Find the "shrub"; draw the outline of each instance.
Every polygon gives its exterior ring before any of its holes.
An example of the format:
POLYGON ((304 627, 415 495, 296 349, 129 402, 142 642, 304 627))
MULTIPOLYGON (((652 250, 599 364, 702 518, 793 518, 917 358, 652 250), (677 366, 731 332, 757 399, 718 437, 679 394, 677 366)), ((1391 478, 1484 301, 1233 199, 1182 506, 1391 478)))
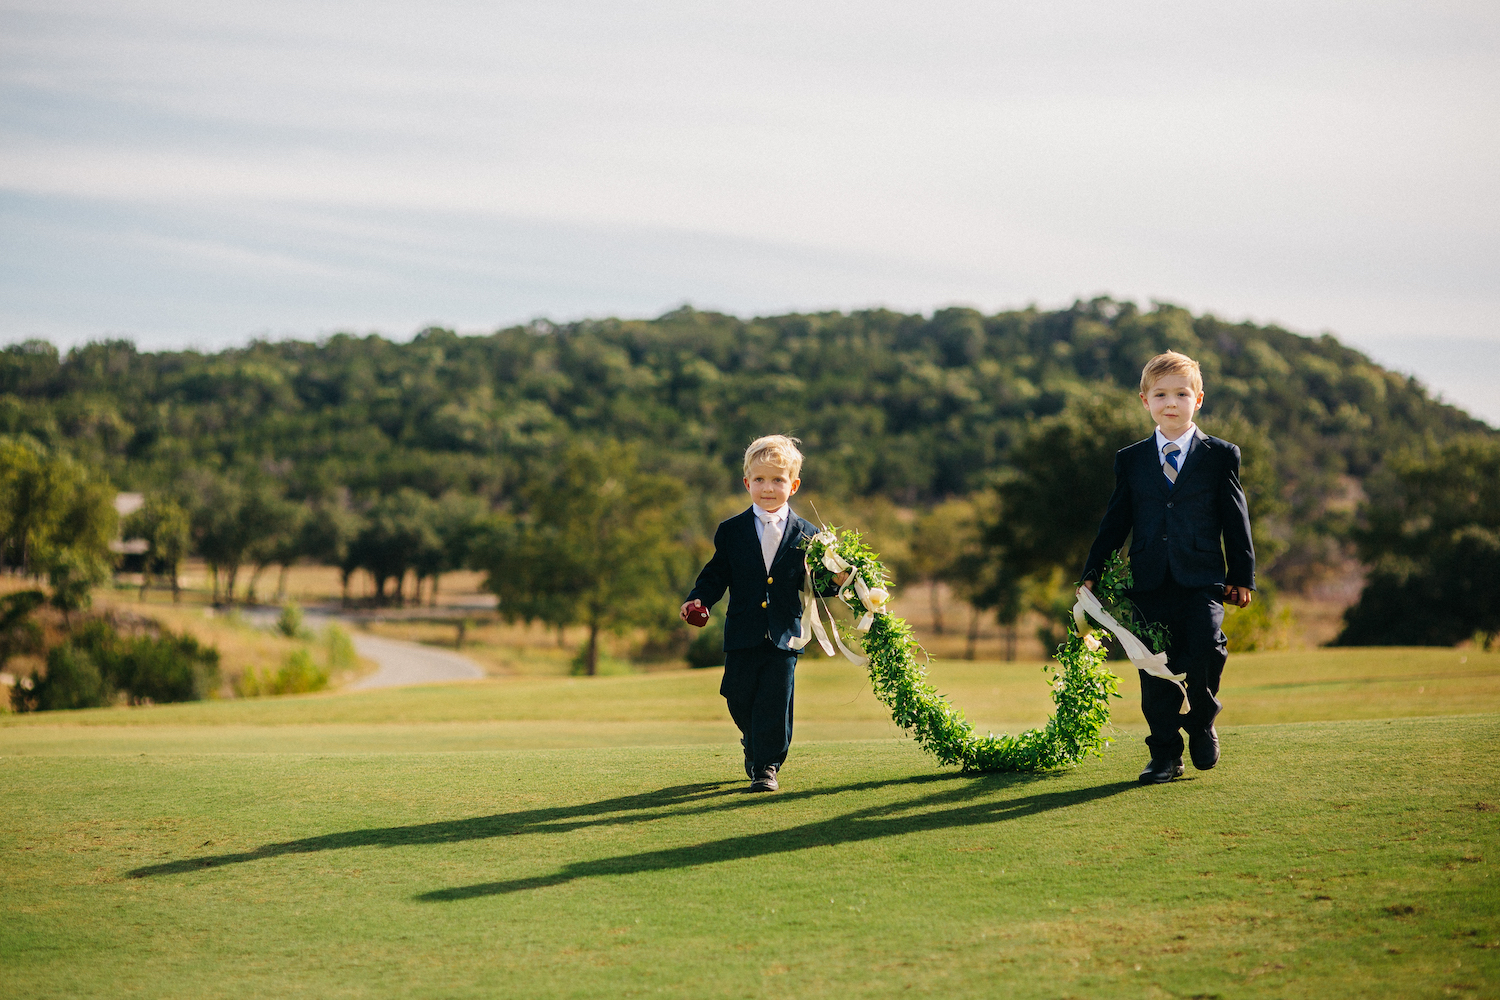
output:
POLYGON ((49 603, 64 612, 65 620, 70 620, 72 612, 85 609, 91 605, 91 589, 109 581, 110 564, 103 556, 69 547, 48 554, 45 560, 48 578, 53 590, 49 603))
POLYGON ((1345 627, 1334 645, 1418 645, 1449 646, 1477 636, 1488 647, 1500 633, 1500 602, 1495 596, 1500 590, 1500 530, 1469 524, 1432 543, 1423 560, 1390 558, 1381 562, 1372 571, 1358 602, 1344 612, 1345 627))
POLYGON ((1223 628, 1231 652, 1267 651, 1286 647, 1293 620, 1290 608, 1279 604, 1270 590, 1264 590, 1257 594, 1250 606, 1242 609, 1226 604, 1223 628))
POLYGON ((119 662, 123 676, 121 685, 129 692, 132 701, 174 702, 197 700, 210 696, 219 683, 219 654, 217 649, 203 646, 192 636, 167 633, 156 639, 141 636, 124 643, 119 662))
POLYGON ((317 667, 307 649, 299 649, 290 654, 276 675, 277 685, 276 693, 281 694, 310 692, 326 688, 329 680, 328 669, 317 667))
POLYGON ((202 646, 195 637, 162 629, 158 633, 123 637, 108 620, 96 619, 85 623, 75 632, 71 642, 89 653, 109 684, 127 694, 131 703, 155 702, 159 703, 198 700, 210 696, 219 683, 219 654, 216 648, 202 646))
POLYGON ((717 614, 701 629, 697 629, 686 651, 686 660, 692 668, 704 668, 724 665, 725 660, 723 648, 724 636, 724 627, 723 616, 717 614))
POLYGON ((53 647, 48 656, 46 675, 31 675, 31 685, 19 684, 12 689, 13 706, 18 711, 42 711, 98 707, 110 704, 114 698, 114 691, 88 652, 70 643, 53 647))
POLYGON ((350 669, 354 667, 357 661, 357 655, 351 638, 348 632, 336 623, 331 623, 325 627, 323 634, 323 642, 326 664, 330 673, 334 671, 350 669))
POLYGON ((310 634, 304 624, 304 615, 299 605, 294 602, 287 602, 282 608, 276 623, 277 630, 283 635, 289 638, 309 638, 310 634))
POLYGON ((24 590, 0 597, 0 667, 4 666, 11 656, 39 651, 42 647, 43 635, 41 628, 31 617, 31 613, 45 601, 45 594, 38 590, 24 590))
POLYGON ((127 637, 121 635, 111 620, 96 618, 81 623, 64 644, 54 647, 48 655, 46 676, 31 676, 29 689, 23 684, 13 689, 12 700, 18 711, 40 711, 106 705, 123 693, 132 704, 200 700, 211 695, 219 681, 219 652, 213 647, 203 647, 193 635, 179 635, 167 630, 127 637))
POLYGON ((291 652, 276 673, 247 670, 237 682, 236 691, 243 697, 254 697, 311 692, 326 688, 329 680, 329 670, 316 666, 307 648, 302 648, 291 652))

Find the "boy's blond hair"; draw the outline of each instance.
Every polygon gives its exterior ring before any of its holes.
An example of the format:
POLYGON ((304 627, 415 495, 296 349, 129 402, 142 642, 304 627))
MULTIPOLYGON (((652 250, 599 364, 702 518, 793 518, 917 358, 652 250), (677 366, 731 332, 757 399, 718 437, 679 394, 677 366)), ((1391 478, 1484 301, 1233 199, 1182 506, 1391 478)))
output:
POLYGON ((1158 380, 1171 375, 1187 376, 1195 394, 1203 392, 1203 381, 1199 363, 1184 354, 1169 350, 1150 359, 1143 368, 1140 385, 1140 392, 1145 395, 1158 380))
POLYGON ((787 470, 791 479, 799 479, 803 456, 797 446, 801 443, 798 439, 782 435, 768 435, 756 439, 748 447, 744 456, 744 472, 748 475, 753 464, 762 463, 787 470))

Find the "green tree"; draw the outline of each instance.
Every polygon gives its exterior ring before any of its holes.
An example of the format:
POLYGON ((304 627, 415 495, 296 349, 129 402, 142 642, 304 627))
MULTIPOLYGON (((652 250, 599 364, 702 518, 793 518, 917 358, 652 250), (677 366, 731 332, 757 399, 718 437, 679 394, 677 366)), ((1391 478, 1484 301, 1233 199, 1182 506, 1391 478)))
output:
POLYGON ((123 530, 127 537, 144 539, 148 546, 144 559, 140 599, 144 600, 151 578, 164 576, 170 581, 174 604, 180 601, 179 567, 188 554, 191 543, 191 522, 187 511, 172 498, 157 493, 147 496, 142 507, 127 517, 123 530))
POLYGON ((23 590, 0 597, 0 669, 14 656, 38 652, 43 648, 43 635, 41 627, 31 616, 33 611, 46 601, 45 594, 38 590, 23 590))
POLYGON ((26 576, 45 576, 47 554, 66 544, 59 535, 62 521, 72 510, 74 495, 87 479, 84 469, 65 455, 48 455, 47 450, 33 442, 11 438, 0 440, 0 514, 0 526, 4 531, 4 548, 10 552, 10 561, 26 576))
POLYGON ((253 566, 246 593, 247 602, 253 604, 257 602, 257 589, 261 574, 271 565, 279 565, 276 600, 281 601, 285 594, 286 580, 290 568, 302 555, 302 526, 309 512, 305 505, 279 496, 271 495, 265 499, 266 508, 262 513, 267 531, 252 542, 246 553, 253 566))
POLYGON ((582 574, 559 562, 558 554, 567 552, 565 543, 552 537, 559 531, 555 526, 508 514, 496 514, 482 523, 471 546, 469 567, 485 573, 484 588, 496 595, 500 611, 507 621, 540 622, 559 631, 559 646, 563 628, 579 620, 582 574))
POLYGON ((222 603, 233 604, 239 570, 251 558, 252 548, 263 540, 274 536, 281 524, 281 507, 278 487, 256 476, 224 476, 204 471, 195 476, 192 485, 194 501, 190 516, 193 536, 198 550, 208 565, 212 580, 212 600, 216 606, 222 603))
POLYGON ((71 489, 63 500, 51 534, 35 549, 38 565, 45 568, 53 591, 51 602, 68 616, 73 611, 88 607, 91 602, 91 590, 109 581, 115 558, 109 547, 118 534, 119 517, 114 505, 116 490, 108 483, 92 478, 79 467, 73 466, 67 478, 71 479, 71 489))
POLYGON ((568 449, 545 480, 527 491, 528 511, 524 517, 496 519, 475 549, 475 564, 487 573, 485 587, 498 596, 501 612, 509 618, 540 619, 556 627, 578 621, 589 630, 583 658, 589 675, 597 674, 600 633, 648 623, 668 596, 673 561, 679 551, 679 510, 684 492, 678 480, 641 471, 636 451, 615 444, 577 445, 568 449))
MULTIPOLYGON (((767 408, 808 443, 810 478, 826 498, 879 498, 907 509, 986 491, 1034 427, 1088 402, 1101 385, 1132 399, 1143 362, 1166 347, 1184 350, 1202 362, 1208 399, 1200 424, 1244 446, 1246 491, 1251 493, 1252 451, 1264 456, 1285 515, 1257 515, 1262 561, 1276 582, 1301 587, 1344 565, 1354 497, 1385 457, 1417 444, 1496 433, 1398 373, 1383 370, 1330 336, 1306 337, 1272 326, 1228 322, 1161 303, 1145 309, 1103 297, 1051 310, 1028 308, 989 314, 950 308, 925 317, 879 309, 743 318, 685 308, 648 320, 601 318, 563 324, 535 323, 471 337, 433 328, 406 342, 342 335, 317 342, 259 342, 214 353, 141 351, 122 341, 84 345, 62 354, 40 341, 0 348, 0 433, 38 442, 49 455, 70 454, 98 477, 170 492, 206 469, 262 468, 271 455, 288 496, 318 498, 340 490, 370 500, 402 489, 479 496, 492 509, 516 506, 539 469, 577 440, 607 438, 639 446, 650 468, 686 482, 694 497, 717 498, 738 476, 739 451, 760 429, 767 408), (1274 450, 1253 448, 1251 428, 1274 443, 1274 450)), ((0 524, 0 560, 10 567, 24 561, 27 535, 0 524)), ((846 522, 876 530, 866 511, 846 522)), ((353 572, 345 550, 328 560, 353 572)), ((0 490, 15 478, 0 460, 0 490)))
POLYGON ((480 498, 450 490, 439 498, 436 504, 433 523, 436 545, 428 544, 419 552, 414 566, 417 578, 417 599, 420 604, 422 580, 430 580, 428 605, 436 607, 441 574, 465 567, 469 563, 471 547, 488 512, 486 503, 480 498))
POLYGON ((107 580, 114 559, 108 545, 116 536, 119 519, 114 507, 115 489, 85 466, 64 454, 52 453, 30 441, 0 438, 0 531, 0 551, 10 550, 22 575, 48 578, 52 591, 49 601, 67 615, 89 604, 91 588, 107 580))
POLYGON ((1052 621, 1055 600, 1066 581, 1075 579, 1089 551, 1114 486, 1112 471, 1115 452, 1145 435, 1144 418, 1137 399, 1120 392, 1103 390, 1057 415, 1038 422, 1012 452, 1012 465, 994 489, 994 502, 980 524, 979 556, 970 562, 970 585, 976 605, 994 611, 1002 625, 1012 630, 1028 603, 1052 621))
POLYGON ((1371 569, 1359 601, 1345 613, 1345 626, 1336 643, 1344 645, 1450 645, 1479 634, 1489 647, 1500 633, 1500 505, 1500 440, 1479 436, 1456 439, 1426 456, 1407 454, 1392 459, 1386 472, 1374 480, 1356 537, 1361 558, 1371 569))
POLYGON ((1001 553, 1012 574, 1021 578, 1044 576, 1055 567, 1075 575, 1082 567, 1115 484, 1112 470, 1116 451, 1145 436, 1150 428, 1137 400, 1122 393, 1102 393, 1055 416, 1039 422, 1013 451, 1010 468, 995 489, 999 501, 996 516, 985 525, 983 545, 1001 553))
POLYGON ((353 543, 364 527, 364 519, 352 506, 347 489, 335 489, 311 500, 308 516, 302 521, 299 545, 301 555, 323 565, 335 566, 340 569, 343 605, 349 605, 349 581, 358 564, 351 554, 353 543))
POLYGON ((365 515, 363 527, 351 543, 348 559, 355 565, 368 570, 375 581, 377 603, 385 603, 387 581, 395 580, 394 601, 404 604, 404 582, 406 574, 414 567, 425 552, 441 549, 441 542, 434 524, 437 506, 428 496, 414 489, 404 487, 378 499, 365 515))
POLYGON ((967 498, 954 498, 932 508, 918 517, 915 523, 906 564, 912 583, 923 582, 927 584, 929 605, 934 634, 943 635, 946 628, 940 596, 940 585, 967 581, 973 570, 965 560, 971 555, 977 540, 977 512, 974 502, 967 498))

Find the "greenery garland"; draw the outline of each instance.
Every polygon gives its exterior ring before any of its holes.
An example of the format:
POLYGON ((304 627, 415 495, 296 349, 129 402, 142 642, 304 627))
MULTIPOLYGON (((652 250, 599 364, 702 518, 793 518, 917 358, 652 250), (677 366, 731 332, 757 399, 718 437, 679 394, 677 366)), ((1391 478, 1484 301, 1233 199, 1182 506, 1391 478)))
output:
MULTIPOLYGON (((1101 756, 1110 741, 1104 734, 1109 722, 1109 698, 1118 698, 1117 678, 1106 666, 1108 631, 1081 636, 1070 616, 1066 638, 1047 667, 1055 710, 1044 728, 1015 735, 978 735, 962 713, 933 687, 917 657, 928 658, 905 620, 883 611, 875 613, 862 642, 876 696, 891 709, 893 721, 943 764, 959 766, 966 772, 1040 772, 1071 768, 1088 756, 1101 756)), ((830 552, 861 577, 870 591, 888 591, 889 585, 884 565, 856 531, 827 528, 804 545, 815 588, 823 592, 837 585, 824 557, 830 552)), ((1156 652, 1167 648, 1164 628, 1139 622, 1124 594, 1131 584, 1128 563, 1113 553, 1095 592, 1107 610, 1156 652)), ((852 578, 839 595, 857 616, 869 610, 855 593, 852 578)))

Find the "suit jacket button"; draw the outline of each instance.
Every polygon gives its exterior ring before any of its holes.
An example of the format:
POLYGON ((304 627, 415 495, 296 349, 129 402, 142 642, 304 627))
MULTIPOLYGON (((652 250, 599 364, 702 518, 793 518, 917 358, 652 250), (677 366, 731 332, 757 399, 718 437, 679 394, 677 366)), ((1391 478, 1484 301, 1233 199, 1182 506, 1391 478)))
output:
POLYGON ((768 602, 764 601, 760 604, 763 609, 768 607, 768 602))
POLYGON ((1168 502, 1166 506, 1170 509, 1174 506, 1173 502, 1168 502))
POLYGON ((774 581, 772 577, 768 577, 766 581, 768 585, 773 583, 774 581))

